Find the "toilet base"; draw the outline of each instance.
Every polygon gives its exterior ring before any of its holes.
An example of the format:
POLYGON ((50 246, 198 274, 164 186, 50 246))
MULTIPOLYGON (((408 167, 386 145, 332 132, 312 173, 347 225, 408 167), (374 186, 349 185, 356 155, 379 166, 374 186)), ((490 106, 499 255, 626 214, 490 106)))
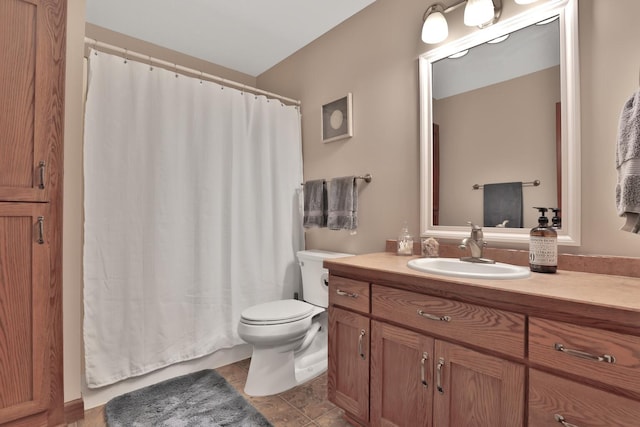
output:
POLYGON ((262 348, 254 346, 252 357, 244 390, 247 395, 254 396, 264 396, 278 394, 313 379, 327 370, 327 335, 325 326, 318 334, 309 347, 299 352, 283 348, 262 348))

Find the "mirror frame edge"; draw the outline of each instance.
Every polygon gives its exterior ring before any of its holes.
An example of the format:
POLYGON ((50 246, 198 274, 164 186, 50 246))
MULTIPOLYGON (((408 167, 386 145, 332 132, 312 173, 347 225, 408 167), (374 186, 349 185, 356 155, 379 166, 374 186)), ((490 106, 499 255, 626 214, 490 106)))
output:
MULTIPOLYGON (((478 45, 502 35, 533 24, 553 15, 560 15, 561 70, 562 130, 562 168, 567 171, 562 183, 563 201, 562 199, 563 229, 558 232, 558 244, 562 246, 580 246, 581 173, 580 126, 580 96, 578 22, 578 0, 563 0, 556 2, 549 2, 523 12, 484 30, 477 30, 459 39, 427 51, 419 56, 420 114, 420 220, 421 236, 437 237, 445 239, 461 239, 469 235, 469 226, 433 226, 433 180, 431 176, 433 169, 433 159, 430 154, 433 148, 432 83, 431 63, 464 49, 478 45)), ((529 242, 529 229, 513 229, 491 230, 484 229, 484 239, 492 242, 524 244, 529 242)))

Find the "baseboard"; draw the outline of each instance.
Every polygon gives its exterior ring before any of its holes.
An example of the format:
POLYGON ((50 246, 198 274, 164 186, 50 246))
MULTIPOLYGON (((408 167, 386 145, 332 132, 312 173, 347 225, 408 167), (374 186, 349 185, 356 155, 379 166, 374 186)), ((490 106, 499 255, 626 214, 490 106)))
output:
POLYGON ((81 398, 64 403, 64 415, 65 423, 69 424, 75 422, 84 418, 84 402, 82 398, 81 398))

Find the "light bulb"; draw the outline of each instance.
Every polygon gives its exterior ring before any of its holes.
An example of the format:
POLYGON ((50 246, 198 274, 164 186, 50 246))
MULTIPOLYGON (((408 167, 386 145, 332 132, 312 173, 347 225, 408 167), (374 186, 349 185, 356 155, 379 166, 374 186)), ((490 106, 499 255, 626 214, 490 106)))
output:
POLYGON ((494 18, 494 6, 492 0, 468 0, 464 12, 464 24, 467 26, 479 26, 488 22, 494 18))
POLYGON ((421 38, 424 43, 434 44, 439 43, 448 37, 448 25, 446 19, 442 13, 438 11, 428 14, 422 28, 421 38))

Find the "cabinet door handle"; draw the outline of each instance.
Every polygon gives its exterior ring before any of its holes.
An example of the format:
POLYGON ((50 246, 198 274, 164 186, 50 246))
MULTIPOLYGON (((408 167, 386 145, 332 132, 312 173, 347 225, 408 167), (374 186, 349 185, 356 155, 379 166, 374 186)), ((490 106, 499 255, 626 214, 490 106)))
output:
POLYGON ((442 384, 442 370, 445 364, 445 362, 444 358, 440 358, 438 359, 437 370, 437 389, 440 394, 444 394, 444 390, 442 384))
POLYGON ((436 321, 442 321, 447 322, 451 321, 451 317, 449 316, 440 316, 434 315, 427 313, 422 310, 418 309, 417 311, 418 315, 419 315, 428 319, 436 321))
POLYGON ((601 362, 611 363, 612 364, 616 362, 615 356, 606 354, 601 355, 597 355, 591 354, 587 352, 579 350, 566 348, 563 344, 559 343, 554 343, 554 349, 573 356, 594 361, 601 362))
POLYGON ((351 293, 343 291, 337 288, 336 293, 341 296, 346 296, 354 299, 358 297, 358 294, 356 293, 351 293))
POLYGON ((425 363, 428 359, 428 353, 424 351, 422 356, 421 363, 421 382, 424 388, 428 388, 428 384, 425 377, 425 363))
POLYGON ((39 244, 43 244, 45 243, 44 236, 44 218, 43 216, 39 216, 37 220, 38 224, 38 234, 37 243, 39 244))
POLYGON ((45 161, 40 161, 38 166, 39 172, 39 182, 40 180, 38 187, 41 189, 45 189, 45 169, 46 165, 45 161))
POLYGON ((366 333, 364 329, 361 329, 358 340, 358 352, 361 359, 363 360, 367 359, 363 349, 363 339, 366 333))
POLYGON ((554 414, 554 417, 557 422, 561 424, 565 427, 578 427, 577 425, 570 423, 568 423, 562 415, 558 414, 554 414))

